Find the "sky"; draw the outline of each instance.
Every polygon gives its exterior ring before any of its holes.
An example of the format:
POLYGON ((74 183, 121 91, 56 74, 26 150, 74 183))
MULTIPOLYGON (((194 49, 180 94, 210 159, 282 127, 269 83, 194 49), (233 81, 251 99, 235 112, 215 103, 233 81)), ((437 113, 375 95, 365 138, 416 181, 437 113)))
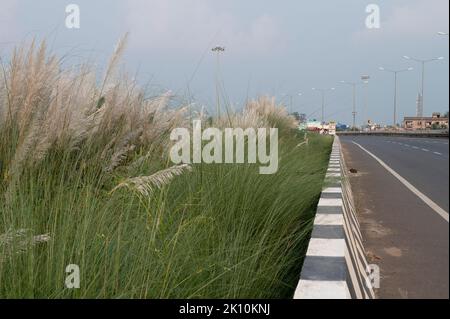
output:
POLYGON ((352 86, 340 84, 340 80, 360 82, 361 75, 371 75, 369 86, 359 86, 356 93, 357 123, 369 121, 385 124, 393 124, 393 74, 377 70, 381 66, 393 69, 415 67, 413 71, 400 74, 398 80, 398 118, 414 115, 421 74, 420 65, 401 57, 405 55, 423 59, 443 56, 444 60, 430 63, 426 65, 424 113, 447 112, 449 107, 449 44, 448 36, 437 36, 438 31, 449 32, 449 0, 281 0, 226 0, 70 0, 0 0, 0 55, 7 57, 14 47, 35 38, 48 40, 54 52, 68 56, 67 63, 76 63, 80 59, 88 58, 96 62, 101 70, 119 38, 129 31, 129 42, 123 61, 127 70, 156 92, 169 90, 179 97, 189 96, 197 105, 205 105, 211 112, 215 109, 216 85, 216 57, 210 49, 218 45, 226 47, 220 58, 220 77, 223 89, 221 94, 238 110, 248 98, 264 95, 275 96, 291 110, 307 114, 310 119, 320 119, 321 95, 311 88, 337 88, 326 95, 325 119, 352 124, 352 86), (68 29, 65 24, 67 14, 64 9, 70 4, 77 4, 80 9, 80 29, 68 29), (371 3, 380 7, 380 28, 368 29, 365 22, 368 15, 366 8, 371 3))

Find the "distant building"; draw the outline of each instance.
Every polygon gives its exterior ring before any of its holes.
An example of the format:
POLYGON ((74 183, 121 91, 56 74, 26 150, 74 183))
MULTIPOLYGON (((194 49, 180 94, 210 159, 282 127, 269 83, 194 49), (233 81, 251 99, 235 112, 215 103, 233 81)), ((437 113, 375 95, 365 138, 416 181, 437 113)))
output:
POLYGON ((317 132, 321 134, 326 134, 335 135, 336 131, 336 123, 332 121, 328 123, 323 123, 319 121, 314 120, 312 121, 308 121, 306 124, 306 129, 309 131, 313 131, 317 132))
POLYGON ((434 129, 448 129, 448 117, 441 117, 440 113, 437 112, 432 114, 432 117, 405 117, 403 121, 403 128, 413 130, 434 129))

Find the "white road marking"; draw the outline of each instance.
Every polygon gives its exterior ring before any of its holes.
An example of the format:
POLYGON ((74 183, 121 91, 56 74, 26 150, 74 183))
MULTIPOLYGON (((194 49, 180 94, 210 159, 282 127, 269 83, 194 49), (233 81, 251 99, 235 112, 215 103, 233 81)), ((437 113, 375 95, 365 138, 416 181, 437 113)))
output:
MULTIPOLYGON (((398 144, 408 147, 412 147, 414 149, 420 149, 419 147, 415 146, 412 146, 408 144, 404 144, 400 143, 398 144)), ((431 151, 430 150, 423 148, 421 148, 422 151, 427 152, 431 151)), ((436 152, 432 152, 437 155, 442 155, 442 153, 436 152)), ((430 143, 438 143, 436 142, 427 142, 430 143)))
POLYGON ((449 214, 424 194, 422 193, 404 178, 391 168, 379 158, 356 142, 352 141, 355 144, 372 157, 383 167, 396 178, 412 192, 444 219, 448 224, 449 220, 449 214))

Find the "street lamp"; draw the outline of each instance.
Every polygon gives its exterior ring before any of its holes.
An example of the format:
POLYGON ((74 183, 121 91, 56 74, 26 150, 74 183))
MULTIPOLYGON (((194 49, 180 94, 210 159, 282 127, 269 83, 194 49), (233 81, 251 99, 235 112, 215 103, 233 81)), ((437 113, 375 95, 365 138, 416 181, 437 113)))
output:
MULTIPOLYGON (((367 112, 369 108, 369 99, 368 94, 369 96, 369 90, 368 86, 370 78, 370 75, 366 75, 361 75, 361 80, 365 88, 364 91, 364 108, 362 116, 363 116, 363 120, 364 120, 364 116, 368 114, 365 112, 367 112)), ((364 125, 364 121, 363 122, 364 125)))
POLYGON ((328 91, 333 91, 335 90, 334 86, 333 88, 312 88, 312 90, 321 92, 322 99, 321 114, 321 122, 324 123, 324 116, 325 98, 325 93, 328 91))
POLYGON ((213 48, 212 47, 211 51, 215 52, 217 61, 216 62, 216 97, 217 101, 216 104, 216 108, 217 116, 220 117, 220 102, 219 83, 220 63, 220 53, 222 53, 225 51, 225 47, 217 46, 213 48))
POLYGON ((411 67, 406 69, 396 70, 387 69, 383 67, 379 67, 379 70, 389 72, 394 74, 394 105, 393 124, 394 128, 396 125, 397 101, 397 77, 398 73, 402 73, 404 72, 411 71, 414 69, 411 67))
POLYGON ((450 34, 447 32, 440 32, 442 31, 436 33, 439 35, 443 36, 447 36, 450 34))
POLYGON ((353 94, 352 92, 353 100, 353 109, 352 107, 353 124, 352 129, 355 129, 356 127, 356 113, 357 115, 356 108, 356 86, 361 84, 363 83, 352 82, 344 81, 340 81, 340 83, 350 85, 353 87, 353 94))
MULTIPOLYGON (((302 93, 298 93, 297 96, 300 97, 304 94, 302 93)), ((298 106, 301 108, 302 107, 301 102, 297 104, 299 105, 298 106)), ((297 111, 300 112, 299 108, 297 111)))
MULTIPOLYGON (((280 101, 283 102, 285 98, 289 97, 290 101, 289 107, 289 111, 290 115, 292 113, 293 101, 294 96, 292 94, 284 93, 283 95, 282 93, 283 99, 280 101)), ((299 96, 300 96, 304 95, 301 93, 296 94, 299 96)))
POLYGON ((405 59, 414 61, 420 63, 422 68, 421 85, 421 98, 419 102, 419 106, 417 114, 417 116, 423 116, 424 100, 424 91, 425 71, 425 64, 427 63, 444 59, 444 57, 440 57, 428 59, 418 59, 407 56, 403 56, 405 59))

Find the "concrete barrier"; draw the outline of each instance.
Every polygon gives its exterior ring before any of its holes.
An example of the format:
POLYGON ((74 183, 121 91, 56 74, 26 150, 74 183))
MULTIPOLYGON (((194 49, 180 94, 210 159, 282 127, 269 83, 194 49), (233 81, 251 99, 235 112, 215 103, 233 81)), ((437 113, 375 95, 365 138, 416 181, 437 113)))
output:
POLYGON ((339 137, 335 137, 326 175, 325 186, 321 194, 314 221, 314 225, 301 273, 299 282, 294 295, 294 299, 370 299, 375 297, 367 274, 368 266, 362 241, 359 224, 357 219, 351 190, 346 173, 347 172, 341 151, 339 137))

